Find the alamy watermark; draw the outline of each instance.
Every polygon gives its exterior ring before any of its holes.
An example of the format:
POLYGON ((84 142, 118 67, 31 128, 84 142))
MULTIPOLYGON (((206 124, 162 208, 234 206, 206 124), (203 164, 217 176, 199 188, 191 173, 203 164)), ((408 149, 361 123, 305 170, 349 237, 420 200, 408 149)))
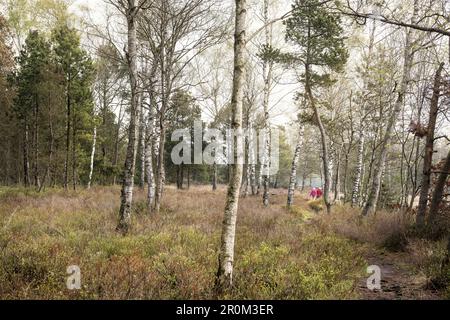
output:
POLYGON ((66 285, 68 290, 80 290, 81 288, 81 270, 79 266, 75 265, 70 265, 72 266, 67 267, 67 274, 69 274, 69 275, 66 281, 66 285))
POLYGON ((367 267, 367 273, 371 274, 371 275, 367 280, 366 285, 367 283, 367 288, 372 291, 377 290, 381 290, 381 269, 379 266, 375 265, 370 265, 372 266, 367 267))
POLYGON ((212 165, 245 164, 254 165, 259 164, 263 166, 263 171, 268 175, 276 175, 279 169, 279 141, 280 137, 279 130, 275 129, 267 130, 243 129, 236 130, 230 129, 221 130, 212 128, 203 129, 203 123, 200 121, 195 121, 193 128, 178 129, 173 132, 171 138, 171 142, 179 142, 172 150, 171 155, 171 159, 174 165, 189 164, 195 164, 199 165, 204 164, 212 165), (235 138, 242 135, 243 139, 237 139, 235 138))

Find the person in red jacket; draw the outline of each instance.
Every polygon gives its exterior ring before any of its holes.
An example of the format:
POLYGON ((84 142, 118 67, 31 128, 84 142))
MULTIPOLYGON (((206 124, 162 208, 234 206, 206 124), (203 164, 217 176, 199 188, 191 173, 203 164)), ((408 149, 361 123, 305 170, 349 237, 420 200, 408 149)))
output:
POLYGON ((318 189, 314 187, 314 188, 311 189, 309 196, 312 200, 315 200, 317 196, 317 191, 318 189))
POLYGON ((318 199, 322 197, 323 193, 322 189, 318 188, 317 188, 316 192, 316 196, 318 199))

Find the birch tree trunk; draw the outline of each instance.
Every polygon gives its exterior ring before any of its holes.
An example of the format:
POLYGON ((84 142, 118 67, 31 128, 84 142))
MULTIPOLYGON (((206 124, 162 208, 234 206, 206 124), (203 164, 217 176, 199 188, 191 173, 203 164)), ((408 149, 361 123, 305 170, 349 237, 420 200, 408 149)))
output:
POLYGON ((444 65, 445 64, 441 63, 436 73, 434 81, 433 93, 430 107, 428 127, 423 167, 421 182, 421 188, 418 211, 416 219, 416 223, 420 228, 424 226, 428 203, 431 175, 431 170, 433 158, 434 146, 434 133, 435 133, 437 117, 439 109, 439 102, 441 79, 441 75, 444 65))
POLYGON ((253 196, 255 196, 257 193, 257 188, 256 171, 256 167, 255 163, 253 163, 249 166, 251 167, 250 173, 251 189, 251 191, 253 196))
POLYGON ((255 150, 256 140, 255 142, 256 137, 253 134, 253 124, 254 123, 250 122, 250 129, 251 129, 249 134, 250 136, 249 157, 249 164, 248 162, 249 170, 249 181, 251 189, 251 193, 254 197, 257 193, 256 168, 256 164, 257 150, 255 150))
POLYGON ((339 150, 337 153, 337 160, 335 173, 334 186, 334 201, 337 202, 341 201, 341 196, 340 198, 341 190, 340 172, 341 160, 341 153, 339 150))
POLYGON ((97 133, 97 128, 95 125, 93 133, 93 140, 91 153, 90 160, 90 168, 88 182, 87 188, 90 189, 91 187, 93 173, 94 167, 94 161, 96 149, 97 133))
POLYGON ((233 84, 231 104, 232 114, 232 128, 236 134, 234 137, 234 164, 231 165, 233 169, 228 189, 222 229, 221 244, 219 254, 219 264, 215 284, 215 291, 219 295, 232 285, 233 277, 234 250, 236 225, 239 197, 243 171, 243 146, 242 123, 243 87, 243 83, 245 76, 245 57, 246 35, 247 0, 235 0, 235 22, 234 67, 233 84))
POLYGON ((356 173, 353 186, 352 193, 351 206, 353 207, 359 204, 360 187, 361 187, 362 176, 364 161, 364 151, 365 137, 364 133, 363 124, 361 123, 359 131, 358 157, 356 169, 356 173))
POLYGON ((140 174, 139 187, 144 190, 145 184, 145 180, 146 168, 145 164, 146 160, 146 133, 145 116, 143 104, 143 97, 141 93, 140 102, 140 109, 139 114, 140 112, 139 118, 140 116, 139 127, 139 138, 140 160, 140 174))
MULTIPOLYGON (((165 151, 166 132, 165 117, 171 91, 169 87, 170 77, 170 66, 167 62, 166 43, 168 31, 166 29, 166 25, 161 25, 161 38, 160 61, 161 100, 161 107, 159 115, 159 141, 157 157, 156 181, 155 204, 155 211, 159 212, 160 210, 165 180, 164 149, 165 151)), ((165 4, 163 1, 163 8, 165 8, 165 4)))
MULTIPOLYGON (((360 196, 363 185, 364 179, 364 159, 365 137, 364 126, 365 128, 365 119, 364 112, 366 112, 365 107, 366 101, 363 101, 362 113, 360 120, 358 133, 359 135, 358 152, 356 170, 356 174, 353 183, 351 199, 351 206, 354 207, 357 205, 359 206, 361 202, 360 196)), ((376 24, 377 23, 373 22, 369 42, 368 52, 365 67, 365 74, 369 73, 371 68, 373 51, 375 38, 376 24)), ((367 92, 368 90, 368 81, 364 78, 364 91, 367 92)))
POLYGON ((70 147, 70 142, 71 120, 71 106, 70 85, 70 73, 69 76, 67 88, 67 103, 66 124, 66 141, 65 152, 64 173, 64 179, 63 184, 66 191, 68 190, 68 174, 70 147))
POLYGON ((119 222, 116 230, 123 234, 127 234, 130 228, 131 218, 131 210, 133 197, 134 179, 135 173, 137 132, 136 127, 138 116, 138 111, 137 78, 137 28, 136 17, 138 10, 138 0, 128 0, 126 11, 126 15, 128 32, 127 36, 128 40, 127 62, 128 64, 131 92, 130 121, 128 132, 128 143, 124 171, 124 176, 122 184, 121 197, 121 204, 119 214, 119 222))
POLYGON ((146 132, 145 136, 146 140, 145 155, 145 169, 147 181, 147 209, 150 214, 152 212, 155 194, 154 178, 153 167, 153 159, 152 155, 153 145, 153 128, 154 124, 153 113, 152 107, 155 105, 151 104, 146 127, 146 132))
MULTIPOLYGON (((398 97, 394 106, 394 109, 389 120, 385 133, 380 145, 380 151, 376 159, 372 176, 372 182, 367 201, 362 211, 362 215, 366 216, 375 212, 377 208, 378 199, 380 191, 382 174, 382 168, 386 158, 388 149, 388 145, 391 139, 398 116, 401 111, 408 84, 410 80, 413 62, 414 52, 412 49, 412 29, 408 29, 406 36, 406 41, 404 51, 403 74, 398 93, 398 97)), ((418 11, 418 0, 414 0, 414 5, 413 24, 417 17, 418 11)))
POLYGON ((158 154, 157 169, 156 189, 155 196, 155 208, 156 212, 159 212, 161 207, 161 203, 164 185, 165 183, 165 175, 164 158, 165 134, 165 127, 163 123, 164 119, 160 119, 160 137, 158 154))
MULTIPOLYGON (((266 138, 264 149, 264 157, 262 183, 263 181, 263 203, 265 207, 269 206, 269 194, 270 172, 270 166, 271 152, 270 148, 271 144, 271 138, 270 117, 269 112, 270 94, 272 82, 272 78, 273 62, 271 61, 265 60, 263 64, 264 87, 263 94, 264 127, 266 138)), ((269 21, 269 0, 264 0, 264 13, 265 33, 266 46, 271 46, 272 42, 272 37, 271 26, 268 25, 269 21)))
MULTIPOLYGON (((122 113, 123 105, 121 102, 120 106, 118 120, 115 136, 114 151, 113 163, 114 168, 118 165, 119 151, 120 130, 122 123, 122 113)), ((113 180, 113 184, 115 187, 117 176, 116 178, 116 173, 114 173, 113 180)))
POLYGON ((300 159, 300 155, 303 144, 303 134, 304 128, 300 123, 301 129, 300 127, 300 132, 297 144, 295 150, 293 159, 292 163, 290 179, 289 188, 288 187, 287 205, 288 207, 292 206, 296 186, 297 176, 297 169, 298 163, 300 159))

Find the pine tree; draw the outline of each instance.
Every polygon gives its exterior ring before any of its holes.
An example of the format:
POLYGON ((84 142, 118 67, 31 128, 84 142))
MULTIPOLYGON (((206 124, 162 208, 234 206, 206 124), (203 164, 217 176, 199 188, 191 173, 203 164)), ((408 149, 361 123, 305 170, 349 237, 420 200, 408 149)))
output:
POLYGON ((17 75, 17 79, 18 95, 16 101, 16 110, 23 124, 24 134, 24 147, 23 151, 24 155, 24 164, 25 186, 29 185, 32 179, 35 186, 40 189, 41 183, 39 160, 40 156, 39 144, 40 138, 40 117, 42 106, 47 100, 42 90, 42 86, 46 81, 47 73, 50 68, 51 62, 51 51, 49 42, 37 31, 31 31, 28 36, 18 59, 19 65, 19 71, 17 75), (30 173, 30 162, 33 164, 30 173))
MULTIPOLYGON (((59 25, 53 32, 54 51, 59 71, 63 76, 63 84, 65 88, 66 108, 66 137, 64 171, 64 188, 68 190, 69 168, 70 161, 72 166, 72 185, 75 190, 79 179, 78 170, 80 165, 78 162, 78 153, 83 152, 83 140, 79 140, 79 137, 85 137, 86 131, 91 132, 90 127, 92 127, 91 118, 93 106, 93 102, 91 89, 93 81, 93 65, 91 60, 85 51, 81 48, 79 35, 76 30, 64 25, 59 25)), ((87 139, 88 151, 92 139, 87 139)))
POLYGON ((303 70, 299 80, 304 86, 304 96, 313 110, 315 123, 319 128, 321 136, 323 165, 324 169, 324 198, 328 213, 331 209, 330 193, 331 189, 331 178, 330 157, 327 133, 320 114, 318 104, 314 95, 314 89, 333 85, 332 72, 341 72, 348 58, 348 53, 345 46, 340 17, 332 12, 318 0, 308 0, 300 1, 296 0, 293 5, 291 17, 285 22, 286 28, 286 40, 295 46, 295 52, 280 55, 280 59, 289 63, 294 67, 301 66, 303 70))

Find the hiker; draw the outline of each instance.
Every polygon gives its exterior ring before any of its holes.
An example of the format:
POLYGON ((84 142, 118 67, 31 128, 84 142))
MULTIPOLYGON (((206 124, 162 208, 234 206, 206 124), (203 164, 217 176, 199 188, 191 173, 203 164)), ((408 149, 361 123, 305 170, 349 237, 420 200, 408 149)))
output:
POLYGON ((322 189, 318 188, 317 187, 316 194, 317 199, 321 198, 323 194, 323 193, 322 189))
POLYGON ((310 192, 309 197, 313 200, 315 200, 317 196, 317 188, 313 187, 310 192))

